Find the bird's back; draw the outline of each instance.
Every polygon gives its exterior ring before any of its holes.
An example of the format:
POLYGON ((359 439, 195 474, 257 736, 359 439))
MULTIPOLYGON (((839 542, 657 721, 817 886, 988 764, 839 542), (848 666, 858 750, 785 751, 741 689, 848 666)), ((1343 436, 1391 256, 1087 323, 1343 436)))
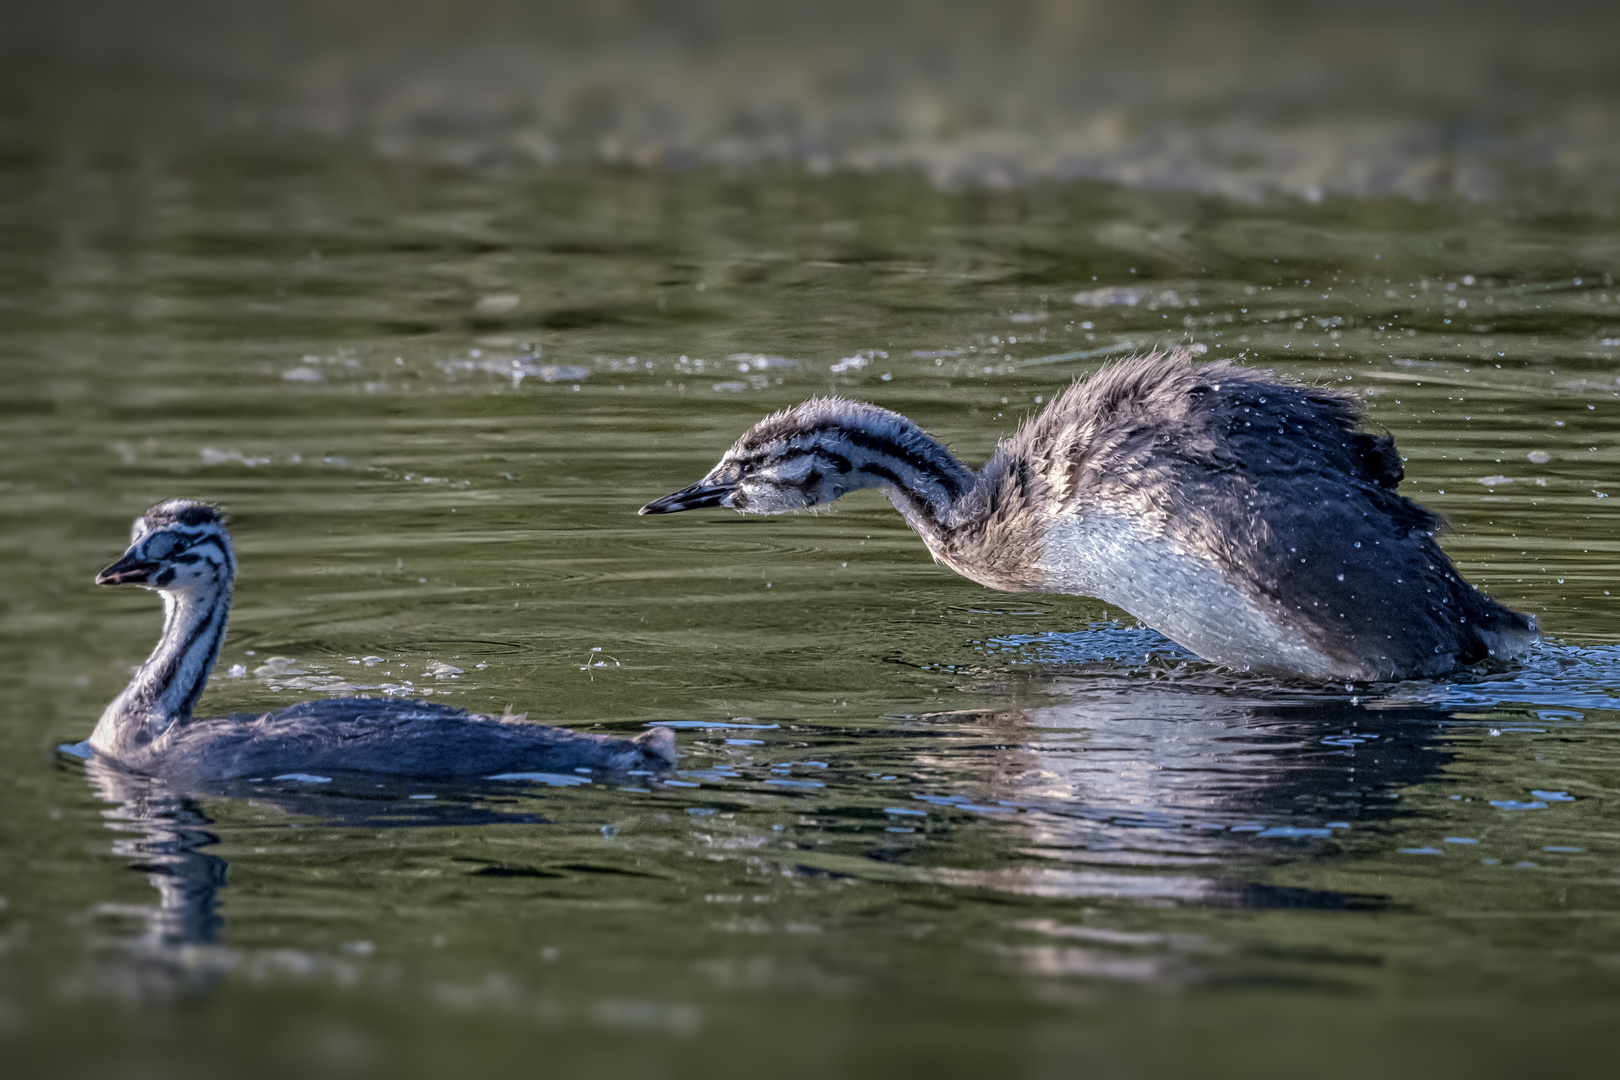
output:
POLYGON ((1298 633, 1344 677, 1383 678, 1431 675, 1521 649, 1535 633, 1529 620, 1492 600, 1464 581, 1434 539, 1442 520, 1395 490, 1404 473, 1390 436, 1362 432, 1360 405, 1347 394, 1285 382, 1223 361, 1194 364, 1185 353, 1128 359, 1078 383, 1000 447, 985 475, 1001 469, 1005 521, 1039 521, 1106 513, 1128 519, 1142 537, 1159 541, 1211 567, 1274 621, 1298 633))
POLYGON ((673 741, 667 729, 656 729, 634 740, 571 731, 512 717, 490 717, 427 702, 361 698, 311 700, 276 712, 196 720, 175 727, 152 748, 150 764, 133 763, 137 768, 173 778, 207 780, 273 775, 290 771, 388 774, 419 779, 486 776, 513 771, 567 772, 581 767, 617 771, 639 768, 665 768, 674 761, 673 741))

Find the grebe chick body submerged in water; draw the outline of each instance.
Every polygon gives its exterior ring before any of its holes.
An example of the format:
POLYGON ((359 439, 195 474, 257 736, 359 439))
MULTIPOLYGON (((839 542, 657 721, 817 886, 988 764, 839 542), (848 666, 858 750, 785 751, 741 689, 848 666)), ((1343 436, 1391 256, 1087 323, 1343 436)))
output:
POLYGON ((185 783, 269 776, 287 771, 367 773, 426 779, 485 777, 519 771, 568 772, 578 768, 610 770, 667 769, 675 762, 673 733, 666 727, 653 728, 634 739, 585 734, 509 718, 494 718, 422 701, 356 698, 315 700, 267 714, 194 719, 190 713, 203 690, 225 634, 235 568, 232 544, 217 510, 207 504, 179 499, 160 503, 135 522, 131 545, 122 557, 96 577, 97 584, 137 584, 162 594, 166 613, 161 641, 124 690, 103 712, 87 744, 95 755, 129 769, 185 783))
POLYGON ((1467 584, 1435 541, 1439 517, 1395 491, 1404 471, 1390 438, 1360 431, 1360 407, 1350 395, 1283 381, 1221 360, 1198 364, 1179 351, 1123 360, 1070 387, 998 447, 984 468, 972 471, 908 418, 869 404, 835 398, 813 399, 764 419, 738 441, 701 482, 642 507, 645 515, 724 505, 744 513, 772 514, 814 508, 860 488, 881 488, 941 564, 993 589, 1088 595, 1115 605, 1207 660, 1240 669, 1319 680, 1384 680, 1439 676, 1491 658, 1514 659, 1536 638, 1534 624, 1467 584))

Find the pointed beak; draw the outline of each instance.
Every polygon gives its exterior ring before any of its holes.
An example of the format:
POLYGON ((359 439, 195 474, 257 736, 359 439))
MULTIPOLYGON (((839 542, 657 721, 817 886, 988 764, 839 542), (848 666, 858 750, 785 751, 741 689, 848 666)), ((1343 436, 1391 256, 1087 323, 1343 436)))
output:
POLYGON ((99 585, 142 584, 147 582, 151 573, 159 567, 158 563, 146 561, 127 553, 122 558, 99 573, 94 582, 99 585))
POLYGON ((656 500, 640 508, 639 515, 668 514, 689 510, 724 506, 723 501, 735 491, 735 486, 701 482, 656 500))

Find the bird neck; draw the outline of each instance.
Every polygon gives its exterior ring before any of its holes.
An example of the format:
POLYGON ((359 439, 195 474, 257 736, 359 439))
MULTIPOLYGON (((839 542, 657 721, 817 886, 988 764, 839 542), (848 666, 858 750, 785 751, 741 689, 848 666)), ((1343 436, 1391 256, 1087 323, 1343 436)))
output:
POLYGON ((932 546, 951 528, 957 507, 975 486, 978 476, 937 440, 906 418, 885 411, 880 423, 843 425, 820 433, 816 449, 835 463, 842 474, 841 484, 846 491, 874 487, 883 491, 910 526, 932 546))
POLYGON ((976 471, 956 459, 942 444, 905 418, 892 413, 876 431, 844 432, 839 446, 827 449, 850 456, 853 468, 844 472, 849 489, 874 486, 883 490, 936 560, 973 581, 998 590, 1020 592, 1040 589, 1044 580, 1036 562, 1043 531, 1040 514, 1033 512, 1046 496, 1046 480, 1004 441, 984 467, 976 471))
POLYGON ((116 757, 149 744, 178 723, 186 722, 207 681, 224 638, 233 589, 229 579, 211 586, 164 592, 165 617, 162 635, 153 652, 139 668, 124 691, 104 710, 88 743, 95 750, 116 757))

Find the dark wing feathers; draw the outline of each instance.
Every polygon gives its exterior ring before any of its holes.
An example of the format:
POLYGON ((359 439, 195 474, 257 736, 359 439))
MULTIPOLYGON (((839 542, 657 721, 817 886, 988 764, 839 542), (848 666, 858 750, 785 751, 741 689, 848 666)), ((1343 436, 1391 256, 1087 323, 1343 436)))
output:
POLYGON ((1404 468, 1391 436, 1387 434, 1377 435, 1364 432, 1353 432, 1351 437, 1364 477, 1379 486, 1392 490, 1404 479, 1404 468))
POLYGON ((1232 582, 1330 656, 1375 674, 1439 672, 1484 659, 1497 633, 1527 633, 1529 621, 1469 586, 1434 540, 1441 518, 1395 491, 1405 472, 1391 436, 1362 431, 1360 403, 1348 394, 1281 381, 1266 373, 1219 361, 1195 364, 1183 354, 1127 359, 1076 385, 1013 439, 1027 452, 1045 456, 1044 470, 1071 506, 1127 506, 1144 515, 1187 550, 1211 560, 1232 582))
POLYGON ((195 721, 177 730, 163 757, 178 769, 208 779, 269 775, 290 771, 387 774, 415 778, 477 777, 516 771, 569 772, 578 767, 611 769, 666 767, 653 743, 579 732, 516 718, 489 717, 427 702, 358 698, 317 699, 258 717, 238 716, 195 721))

